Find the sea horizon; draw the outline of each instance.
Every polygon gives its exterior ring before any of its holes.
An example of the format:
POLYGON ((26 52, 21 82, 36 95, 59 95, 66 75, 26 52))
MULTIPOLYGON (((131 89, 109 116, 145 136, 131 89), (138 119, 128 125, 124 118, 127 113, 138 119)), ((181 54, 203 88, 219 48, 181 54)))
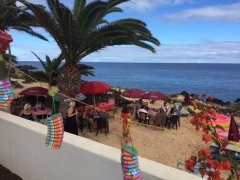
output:
MULTIPOLYGON (((198 62, 193 63, 191 62, 192 63, 184 62, 113 62, 115 61, 111 62, 102 62, 86 61, 88 62, 84 61, 81 61, 78 63, 82 64, 80 63, 85 63, 83 64, 88 63, 119 63, 134 64, 218 64, 222 65, 221 64, 225 65, 229 64, 232 65, 237 64, 235 65, 240 65, 240 63, 214 63, 198 62)), ((26 60, 24 61, 18 60, 18 62, 22 62, 19 64, 22 64, 24 62, 40 62, 38 61, 30 61, 26 60)), ((47 61, 42 60, 45 62, 47 61)), ((64 63, 63 61, 62 63, 64 63)))
MULTIPOLYGON (((83 62, 83 63, 94 67, 95 76, 83 76, 82 79, 88 81, 102 81, 107 83, 114 87, 120 87, 125 89, 130 88, 137 88, 146 91, 159 91, 166 94, 174 94, 186 91, 190 93, 201 94, 206 93, 224 101, 233 101, 240 98, 240 64, 232 64, 194 63, 123 63, 116 62, 114 63, 106 62, 83 62)), ((43 69, 39 61, 20 61, 18 65, 31 65, 41 70, 43 69)))

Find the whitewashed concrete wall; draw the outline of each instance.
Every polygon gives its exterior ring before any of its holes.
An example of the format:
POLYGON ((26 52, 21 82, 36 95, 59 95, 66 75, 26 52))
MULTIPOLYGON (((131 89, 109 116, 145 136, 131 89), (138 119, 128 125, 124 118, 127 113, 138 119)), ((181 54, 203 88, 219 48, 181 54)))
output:
MULTIPOLYGON (((57 151, 48 149, 45 145, 45 136, 47 132, 47 127, 43 125, 20 118, 0 111, 0 164, 1 164, 25 180, 122 180, 122 175, 120 161, 120 150, 90 140, 66 133, 64 139, 61 150, 57 151)), ((144 158, 140 158, 140 166, 143 173, 143 180, 150 180, 163 179, 174 180, 190 180, 201 179, 201 178, 179 170, 158 163, 144 158)))

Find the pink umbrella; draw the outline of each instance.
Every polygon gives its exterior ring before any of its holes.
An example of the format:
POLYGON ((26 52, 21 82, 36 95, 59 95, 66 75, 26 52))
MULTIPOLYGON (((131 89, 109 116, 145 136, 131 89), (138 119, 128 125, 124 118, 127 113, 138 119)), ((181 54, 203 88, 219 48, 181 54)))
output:
POLYGON ((47 96, 48 94, 48 89, 40 87, 32 87, 27 89, 26 89, 22 91, 19 95, 24 96, 47 96))
POLYGON ((159 100, 168 100, 169 99, 167 95, 166 97, 166 95, 161 93, 162 92, 147 92, 143 94, 142 95, 143 100, 144 99, 159 100))
POLYGON ((125 97, 134 98, 141 98, 141 94, 142 94, 145 92, 139 89, 129 89, 125 91, 121 94, 125 97))

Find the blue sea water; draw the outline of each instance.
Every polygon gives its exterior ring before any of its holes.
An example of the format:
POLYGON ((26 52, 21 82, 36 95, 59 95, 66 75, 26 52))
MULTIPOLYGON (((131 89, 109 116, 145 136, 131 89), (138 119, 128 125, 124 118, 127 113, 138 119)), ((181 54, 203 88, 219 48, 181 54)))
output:
MULTIPOLYGON (((84 80, 92 81, 93 80, 106 82, 112 86, 117 86, 125 88, 139 88, 148 91, 160 91, 167 94, 180 92, 184 90, 193 93, 200 94, 207 93, 225 101, 232 101, 240 97, 240 64, 197 64, 153 63, 83 63, 95 67, 95 77, 83 77, 84 80)), ((20 62, 20 64, 29 64, 41 69, 41 65, 37 62, 20 62)))

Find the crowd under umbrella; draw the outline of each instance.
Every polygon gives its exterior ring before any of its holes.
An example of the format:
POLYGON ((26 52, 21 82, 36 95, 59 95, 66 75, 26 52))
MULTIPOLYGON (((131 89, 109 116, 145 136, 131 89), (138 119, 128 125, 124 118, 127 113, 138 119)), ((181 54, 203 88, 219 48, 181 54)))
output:
POLYGON ((87 82, 82 85, 80 90, 81 92, 82 93, 86 95, 89 94, 89 95, 93 95, 94 106, 96 104, 95 99, 95 95, 98 94, 102 94, 108 92, 111 88, 112 87, 107 84, 103 82, 97 81, 93 81, 91 82, 87 82))
POLYGON ((164 101, 169 99, 168 96, 160 92, 145 92, 147 93, 143 93, 142 96, 143 99, 158 100, 164 100, 164 101))
POLYGON ((231 117, 230 125, 229 129, 228 140, 230 141, 239 142, 240 138, 239 130, 235 120, 232 114, 231 117))
POLYGON ((145 92, 139 89, 129 89, 125 91, 121 94, 125 97, 132 98, 141 98, 141 94, 142 94, 145 92))

